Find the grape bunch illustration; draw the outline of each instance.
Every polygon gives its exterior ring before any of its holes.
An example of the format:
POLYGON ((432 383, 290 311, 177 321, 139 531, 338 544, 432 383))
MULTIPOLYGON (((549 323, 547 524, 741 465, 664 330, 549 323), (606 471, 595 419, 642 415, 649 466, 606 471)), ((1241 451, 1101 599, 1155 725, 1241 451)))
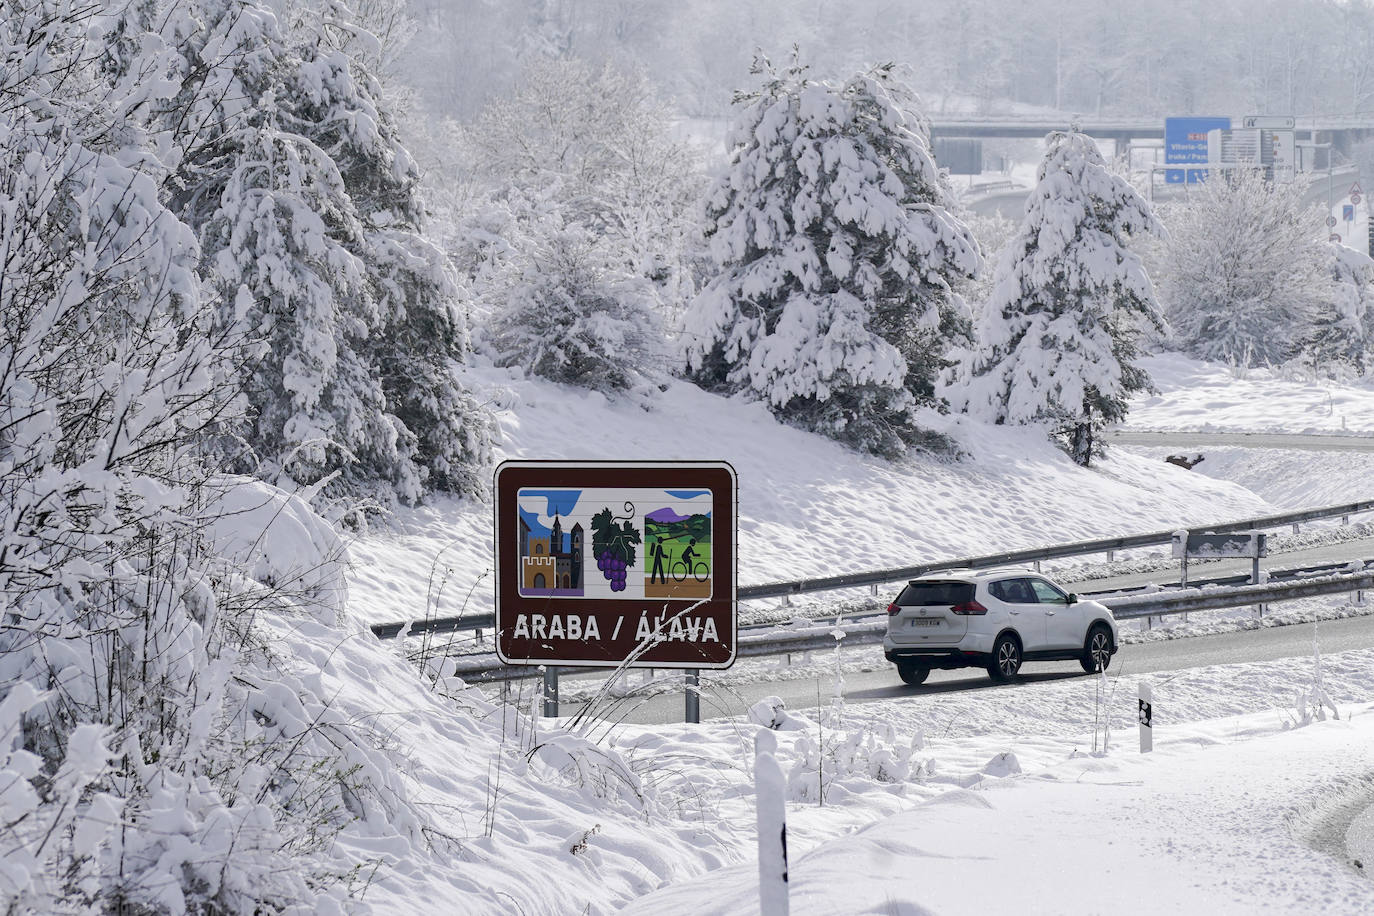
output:
POLYGON ((622 591, 626 586, 626 561, 609 549, 598 555, 598 567, 602 572, 605 578, 610 581, 612 591, 622 591))
POLYGON ((632 525, 635 512, 633 503, 625 502, 623 516, 614 516, 610 508, 605 508, 592 517, 592 549, 597 561, 598 568, 609 582, 612 592, 625 591, 628 571, 634 567, 636 560, 635 545, 641 543, 641 532, 632 525))

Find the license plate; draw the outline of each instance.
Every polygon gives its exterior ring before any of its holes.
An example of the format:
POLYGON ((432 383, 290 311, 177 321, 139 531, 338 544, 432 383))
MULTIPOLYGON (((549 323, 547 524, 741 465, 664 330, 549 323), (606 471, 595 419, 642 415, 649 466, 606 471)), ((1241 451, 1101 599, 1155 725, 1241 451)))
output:
POLYGON ((909 620, 910 626, 934 626, 939 624, 940 620, 939 618, 913 618, 909 620))

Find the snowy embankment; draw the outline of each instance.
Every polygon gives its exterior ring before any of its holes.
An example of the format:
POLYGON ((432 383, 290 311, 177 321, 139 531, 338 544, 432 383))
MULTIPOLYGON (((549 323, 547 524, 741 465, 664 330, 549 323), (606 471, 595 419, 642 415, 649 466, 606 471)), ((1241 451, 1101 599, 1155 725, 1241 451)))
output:
MULTIPOLYGON (((1153 675, 1157 752, 1140 758, 1134 750, 1135 681, 1083 678, 957 693, 926 694, 793 716, 777 751, 788 784, 795 912, 951 913, 1036 900, 1045 912, 1199 910, 1368 912, 1374 905, 1374 888, 1340 862, 1305 846, 1308 826, 1359 789, 1371 769, 1374 649, 1324 657, 1322 685, 1342 719, 1295 728, 1316 712, 1312 658, 1153 675)), ((757 726, 739 721, 648 727, 530 717, 536 698, 527 693, 505 708, 457 680, 417 675, 401 644, 377 644, 361 622, 489 608, 490 507, 480 502, 448 502, 402 515, 398 531, 373 531, 352 544, 351 629, 345 634, 311 624, 272 625, 281 653, 306 669, 339 714, 369 727, 393 764, 397 801, 419 826, 382 841, 376 829, 344 831, 336 847, 371 876, 361 898, 377 912, 610 913, 632 902, 643 913, 748 912, 755 888, 751 740, 757 726)), ((900 466, 858 456, 826 441, 781 426, 762 408, 672 384, 650 410, 485 369, 476 376, 499 403, 508 458, 725 458, 740 472, 741 582, 764 581, 1269 512, 1275 505, 1243 487, 1120 450, 1099 469, 1080 471, 1035 434, 939 420, 969 455, 960 463, 915 458, 900 466)), ((1344 499, 1365 483, 1363 474, 1347 479, 1344 499)))
POLYGON ((1366 379, 1349 383, 1297 378, 1270 369, 1251 369, 1235 372, 1223 365, 1192 360, 1179 354, 1167 353, 1144 358, 1139 363, 1153 378, 1159 393, 1141 396, 1132 402, 1126 428, 1137 430, 1212 431, 1374 435, 1374 386, 1366 379))
MULTIPOLYGON (((1374 765, 1374 704, 1346 709, 1353 721, 1331 721, 1284 733, 1268 713, 1177 728, 1176 737, 1146 757, 1129 748, 1133 734, 1117 736, 1124 745, 1107 756, 1076 755, 1021 774, 1018 754, 990 757, 986 768, 1009 775, 973 775, 969 790, 953 788, 927 802, 793 857, 790 872, 792 914, 926 914, 1013 910, 1028 913, 1366 913, 1374 909, 1374 886, 1353 867, 1308 845, 1303 837, 1344 794, 1374 791, 1368 776, 1374 765)), ((626 914, 733 914, 751 912, 758 877, 748 864, 640 899, 626 914)))
MULTIPOLYGON (((749 584, 899 566, 925 561, 1265 514, 1275 506, 1246 489, 1118 449, 1102 465, 1080 470, 1036 430, 986 426, 930 413, 928 424, 954 437, 966 455, 958 462, 917 455, 899 464, 859 454, 830 441, 780 424, 761 404, 719 397, 675 381, 650 405, 607 401, 603 395, 520 378, 508 370, 488 369, 472 371, 468 381, 501 409, 502 457, 526 459, 727 460, 739 477, 740 584, 749 584)), ((392 530, 374 532, 354 543, 353 615, 371 622, 491 611, 491 508, 481 501, 440 500, 428 507, 400 513, 392 530)))
MULTIPOLYGON (((1230 665, 1134 677, 1078 678, 952 693, 916 693, 900 699, 791 713, 777 737, 787 793, 795 913, 961 913, 975 907, 1039 900, 1040 912, 1142 912, 1159 911, 1292 912, 1363 913, 1374 905, 1374 888, 1338 859, 1309 848, 1308 837, 1331 808, 1362 800, 1374 759, 1374 650, 1359 651, 1267 663, 1230 665), (1142 679, 1154 692, 1156 753, 1140 758, 1135 747, 1135 689, 1142 679), (1224 883, 1203 883, 1208 874, 1226 874, 1224 883)), ((361 898, 378 913, 411 913, 422 907, 471 913, 610 913, 641 898, 631 913, 749 913, 755 885, 751 748, 756 725, 731 719, 701 725, 613 726, 600 719, 546 721, 528 715, 538 700, 528 693, 506 708, 454 680, 425 684, 395 645, 300 622, 274 626, 272 635, 285 655, 317 669, 314 682, 339 717, 367 725, 394 763, 397 799, 422 827, 384 839, 373 824, 346 831, 335 843, 341 856, 363 862, 370 881, 361 898)))

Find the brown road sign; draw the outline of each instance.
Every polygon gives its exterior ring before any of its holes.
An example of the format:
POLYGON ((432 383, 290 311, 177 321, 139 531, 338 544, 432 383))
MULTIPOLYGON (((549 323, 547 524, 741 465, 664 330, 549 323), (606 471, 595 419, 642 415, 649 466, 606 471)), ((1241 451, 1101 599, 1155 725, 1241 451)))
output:
POLYGON ((720 669, 733 665, 736 644, 737 484, 734 469, 724 462, 663 462, 659 463, 511 461, 496 469, 495 542, 497 655, 506 663, 612 667, 628 660, 633 667, 720 669))

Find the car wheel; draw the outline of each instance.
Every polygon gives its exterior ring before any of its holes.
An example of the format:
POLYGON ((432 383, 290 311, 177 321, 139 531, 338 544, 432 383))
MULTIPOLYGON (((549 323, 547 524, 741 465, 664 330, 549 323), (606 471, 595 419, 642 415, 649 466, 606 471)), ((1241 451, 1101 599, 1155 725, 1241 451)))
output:
POLYGON ((1080 660, 1083 669, 1089 673, 1104 671, 1108 668, 1112 654, 1112 641, 1110 632, 1106 627, 1099 624, 1091 627, 1085 641, 1084 652, 1080 660))
POLYGON ((989 674, 994 680, 1005 681, 1014 677, 1019 670, 1022 661, 1020 644, 1011 634, 1005 634, 998 638, 993 648, 992 661, 988 667, 989 674))
POLYGON ((916 665, 911 663, 897 663, 897 669, 900 677, 906 684, 914 686, 922 684, 928 676, 930 670, 928 667, 916 665))

